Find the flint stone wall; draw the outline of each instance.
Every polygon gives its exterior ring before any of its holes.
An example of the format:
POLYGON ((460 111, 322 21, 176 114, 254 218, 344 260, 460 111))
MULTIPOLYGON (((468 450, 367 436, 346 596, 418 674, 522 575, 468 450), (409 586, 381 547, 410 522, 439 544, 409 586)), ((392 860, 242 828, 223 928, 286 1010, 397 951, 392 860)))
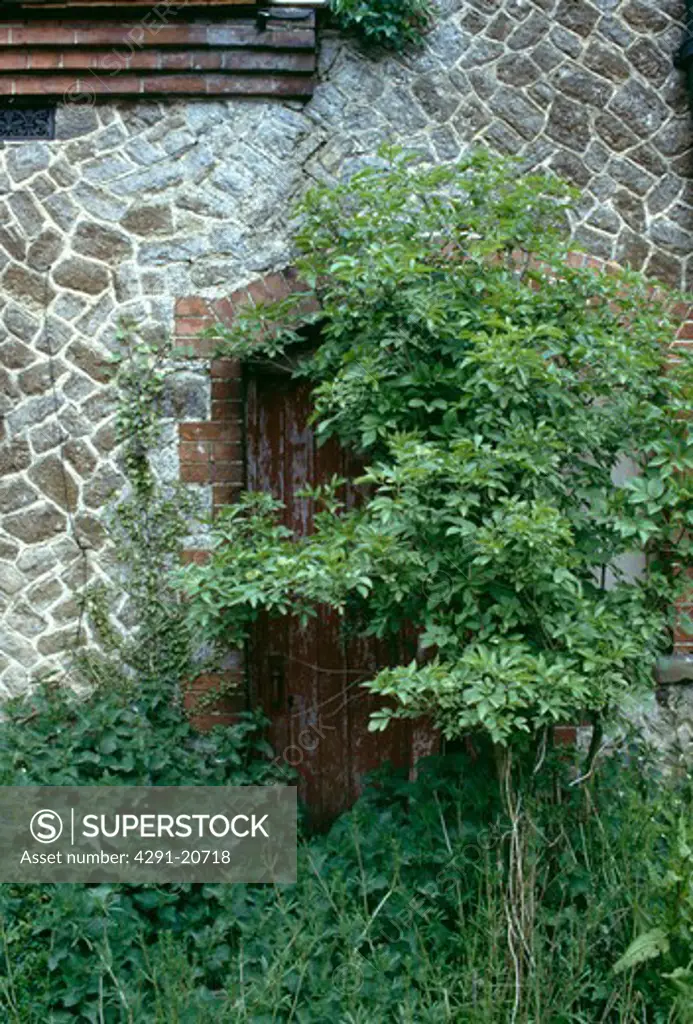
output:
MULTIPOLYGON (((552 167, 583 190, 574 236, 594 256, 620 260, 677 285, 692 285, 693 132, 682 75, 672 68, 672 54, 683 38, 683 0, 441 0, 439 21, 422 50, 400 58, 369 54, 333 34, 322 34, 319 87, 311 103, 231 100, 112 103, 96 107, 62 106, 57 113, 57 141, 4 143, 0 154, 0 699, 25 688, 36 673, 65 669, 80 625, 78 595, 87 580, 110 571, 99 510, 123 484, 115 443, 112 394, 105 357, 113 348, 118 317, 135 320, 146 339, 170 334, 176 300, 189 295, 216 300, 291 262, 290 208, 306 186, 361 166, 383 139, 397 139, 431 161, 452 161, 471 143, 522 156, 523 167, 552 167)), ((169 402, 168 444, 159 463, 172 479, 179 475, 176 421, 203 421, 211 416, 208 363, 190 363, 169 402)))

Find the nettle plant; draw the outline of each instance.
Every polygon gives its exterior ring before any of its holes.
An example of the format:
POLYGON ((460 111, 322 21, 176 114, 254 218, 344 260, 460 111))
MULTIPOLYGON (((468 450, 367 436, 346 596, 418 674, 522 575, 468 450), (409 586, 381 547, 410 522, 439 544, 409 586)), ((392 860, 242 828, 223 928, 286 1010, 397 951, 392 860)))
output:
POLYGON ((291 361, 314 385, 314 420, 320 439, 334 438, 360 454, 368 467, 360 481, 366 496, 358 507, 346 507, 341 479, 312 493, 320 509, 312 536, 296 539, 280 523, 281 506, 268 495, 248 495, 216 521, 212 559, 183 573, 193 627, 214 639, 243 641, 260 610, 309 620, 320 604, 330 605, 364 633, 384 638, 415 626, 419 655, 410 663, 384 669, 365 686, 397 703, 374 714, 372 729, 384 729, 393 717, 431 716, 447 738, 482 731, 500 750, 544 741, 553 724, 591 714, 596 724, 652 685, 655 660, 672 647, 674 605, 690 555, 688 532, 693 524, 693 444, 690 427, 693 367, 685 356, 668 369, 674 300, 633 272, 578 268, 571 259, 567 223, 574 192, 552 176, 520 176, 515 165, 478 152, 450 167, 415 166, 406 155, 388 148, 377 163, 338 185, 311 190, 299 208, 298 267, 308 290, 281 304, 248 309, 231 331, 219 329, 225 354, 291 361), (321 325, 320 343, 306 357, 303 329, 309 321, 321 325), (632 555, 645 555, 646 573, 628 571, 632 555))

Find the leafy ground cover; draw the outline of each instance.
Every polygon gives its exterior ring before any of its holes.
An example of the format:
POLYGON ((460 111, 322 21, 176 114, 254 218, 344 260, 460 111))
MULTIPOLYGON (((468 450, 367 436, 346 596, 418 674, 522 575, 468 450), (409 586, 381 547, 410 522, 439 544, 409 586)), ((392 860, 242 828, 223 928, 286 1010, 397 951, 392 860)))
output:
MULTIPOLYGON (((690 1021, 693 936, 691 789, 686 775, 666 785, 636 753, 606 764, 589 788, 569 786, 567 758, 550 758, 540 776, 526 786, 522 891, 509 892, 508 852, 513 833, 485 754, 479 747, 474 758, 461 754, 433 759, 414 783, 383 772, 357 805, 325 835, 303 839, 297 887, 189 885, 3 886, 0 892, 3 956, 0 972, 0 1005, 11 1024, 240 1022, 321 1024, 328 1020, 361 1024, 442 1022, 560 1024, 690 1021), (526 914, 524 933, 530 942, 518 1005, 515 969, 507 942, 508 912, 526 914)), ((0 730, 0 777, 3 783, 170 784, 193 777, 211 784, 269 781, 256 720, 200 739, 170 699, 146 689, 136 697, 120 689, 79 703, 52 689, 14 706, 0 730)))

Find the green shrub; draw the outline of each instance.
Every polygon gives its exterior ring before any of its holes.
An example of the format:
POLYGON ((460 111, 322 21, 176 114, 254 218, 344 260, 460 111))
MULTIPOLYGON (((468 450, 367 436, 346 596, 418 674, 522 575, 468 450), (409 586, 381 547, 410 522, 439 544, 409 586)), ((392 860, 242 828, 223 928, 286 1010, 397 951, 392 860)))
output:
POLYGON ((383 640, 417 634, 408 655, 362 684, 385 701, 371 717, 370 729, 385 729, 393 718, 430 719, 448 741, 474 735, 494 744, 496 772, 509 820, 508 876, 502 901, 508 956, 515 968, 513 1023, 529 996, 536 973, 532 943, 535 901, 530 883, 535 838, 527 807, 523 758, 532 752, 539 772, 556 723, 591 717, 595 729, 583 775, 592 775, 604 724, 653 688, 656 659, 672 649, 677 600, 688 588, 683 566, 691 555, 693 355, 684 353, 670 373, 667 362, 675 314, 673 297, 632 271, 575 265, 567 222, 576 193, 550 174, 518 175, 516 165, 479 150, 446 167, 423 165, 395 148, 384 147, 368 167, 340 182, 311 189, 298 208, 297 268, 306 290, 280 303, 245 309, 230 328, 219 327, 220 351, 235 358, 280 360, 313 383, 313 420, 319 440, 336 439, 367 465, 361 477, 304 490, 316 509, 311 535, 297 538, 282 526, 282 506, 268 494, 249 495, 213 523, 211 558, 180 573, 193 632, 242 644, 260 611, 308 622, 324 604, 341 616, 346 628, 383 640), (306 328, 320 326, 313 352, 305 347, 306 328), (640 575, 627 571, 634 554, 648 570, 640 575))
POLYGON ((281 507, 266 495, 253 495, 214 522, 215 552, 205 565, 188 567, 183 576, 193 627, 212 639, 242 640, 259 609, 311 618, 321 603, 334 608, 350 626, 377 638, 396 637, 413 622, 419 635, 417 658, 385 670, 363 685, 389 701, 372 719, 371 728, 384 729, 392 717, 430 717, 447 738, 482 732, 506 750, 534 744, 539 752, 552 725, 591 713, 598 722, 652 688, 655 661, 672 646, 676 598, 687 586, 680 568, 691 554, 693 442, 689 412, 693 398, 693 356, 683 353, 674 372, 666 373, 667 349, 674 339, 672 298, 635 273, 574 266, 566 220, 576 194, 557 179, 541 174, 519 175, 514 164, 480 151, 447 166, 416 165, 398 149, 384 148, 373 165, 341 182, 312 189, 299 207, 298 268, 319 312, 306 315, 306 291, 280 304, 250 308, 218 336, 225 354, 245 358, 296 356, 296 373, 311 380, 317 437, 337 439, 367 462, 361 479, 348 481, 366 496, 358 507, 347 504, 342 480, 311 494, 319 511, 312 535, 296 539, 280 527, 281 507), (311 356, 297 348, 305 321, 320 322, 320 342, 311 356), (647 575, 636 579, 626 568, 632 554, 647 560, 647 575), (627 459, 638 472, 623 480, 627 459))
POLYGON ((338 24, 348 30, 354 30, 368 42, 377 44, 393 50, 403 50, 407 45, 419 42, 433 15, 433 6, 430 0, 332 0, 331 9, 338 24))

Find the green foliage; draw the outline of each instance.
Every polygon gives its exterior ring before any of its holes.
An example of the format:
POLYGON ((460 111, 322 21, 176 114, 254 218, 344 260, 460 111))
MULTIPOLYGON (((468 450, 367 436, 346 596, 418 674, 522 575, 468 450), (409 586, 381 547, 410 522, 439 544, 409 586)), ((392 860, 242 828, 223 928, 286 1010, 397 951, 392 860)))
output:
POLYGON ((655 928, 638 936, 630 945, 624 954, 614 966, 614 970, 617 974, 668 952, 669 948, 669 941, 666 933, 660 928, 655 928))
POLYGON ((543 772, 516 741, 587 708, 600 715, 650 680, 653 659, 670 641, 669 607, 688 557, 691 516, 690 366, 662 374, 670 327, 667 309, 636 275, 596 273, 567 265, 564 226, 570 192, 554 180, 522 176, 480 153, 455 168, 414 168, 392 151, 383 162, 334 189, 318 189, 306 197, 298 239, 303 277, 321 305, 320 315, 306 313, 305 294, 275 307, 251 309, 225 341, 226 352, 288 360, 313 380, 318 431, 358 451, 368 463, 354 508, 354 481, 335 480, 310 495, 319 509, 312 536, 297 541, 279 524, 280 507, 268 495, 249 495, 215 524, 212 560, 183 574, 189 613, 170 577, 191 517, 181 492, 161 485, 151 464, 172 350, 123 343, 119 420, 129 484, 113 515, 132 633, 123 637, 119 589, 91 602, 107 655, 85 658, 89 681, 102 684, 82 698, 48 684, 11 705, 0 727, 0 781, 4 784, 220 785, 274 781, 255 716, 202 737, 193 732, 181 706, 179 684, 199 669, 194 652, 200 639, 241 644, 260 608, 309 619, 323 602, 339 610, 350 626, 384 638, 414 622, 420 632, 418 659, 379 674, 369 688, 397 698, 402 716, 430 711, 448 736, 477 729, 473 757, 439 759, 412 784, 383 774, 352 812, 301 849, 298 886, 3 886, 0 890, 0 1007, 10 1024, 211 1024, 436 1023, 688 1024, 693 986, 691 779, 670 785, 640 764, 640 750, 606 764, 589 789, 570 784, 566 760, 542 748, 543 772), (490 741, 519 746, 503 763, 522 791, 522 817, 512 795, 502 800, 486 751, 490 741), (324 335, 314 355, 304 357, 304 324, 320 319, 324 335), (648 578, 636 581, 622 567, 633 549, 648 557, 648 578), (620 483, 626 455, 640 475, 620 483))
POLYGON ((7 786, 28 785, 116 785, 153 786, 250 784, 271 775, 271 768, 265 759, 272 753, 260 737, 264 721, 255 714, 240 714, 236 724, 201 735, 192 728, 173 685, 165 685, 161 678, 141 678, 119 688, 100 688, 82 697, 63 687, 47 681, 31 694, 8 702, 4 707, 5 720, 0 724, 0 784, 7 786))
POLYGON ((653 858, 648 864, 650 899, 647 906, 641 907, 638 933, 614 967, 616 974, 652 960, 662 978, 670 982, 677 994, 683 1020, 688 1024, 693 1020, 693 822, 689 789, 682 794, 675 794, 659 808, 658 821, 662 830, 659 836, 667 853, 660 859, 653 858))
POLYGON ((295 541, 279 525, 280 509, 266 496, 251 496, 216 523, 214 556, 206 566, 189 568, 183 576, 193 626, 215 639, 231 636, 240 644, 259 609, 309 618, 321 602, 333 606, 351 624, 379 637, 396 635, 411 622, 420 630, 417 660, 383 672, 368 684, 373 693, 397 697, 397 707, 376 717, 372 728, 382 728, 391 716, 431 715, 448 738, 479 729, 504 745, 581 714, 608 715, 629 696, 652 687, 652 666, 660 653, 671 649, 673 601, 685 583, 679 567, 690 557, 690 526, 693 521, 693 447, 689 412, 693 398, 693 362, 684 354, 674 372, 664 372, 672 336, 671 298, 630 271, 600 272, 572 265, 566 219, 574 194, 554 177, 518 175, 513 164, 477 152, 454 166, 416 167, 396 150, 384 150, 375 164, 340 185, 313 189, 300 206, 299 270, 321 312, 307 313, 306 292, 278 305, 249 310, 230 332, 219 329, 224 353, 290 361, 314 383, 315 422, 321 441, 334 437, 369 461, 358 484, 366 498, 354 509, 338 479, 313 496, 320 510, 313 535, 295 541), (301 357, 305 325, 321 323, 321 340, 313 355, 301 357), (626 561, 635 555, 647 560, 647 575, 635 578, 626 561))
POLYGON ((423 34, 433 17, 433 8, 431 0, 331 0, 331 9, 339 25, 347 30, 353 30, 368 42, 399 51, 405 49, 408 45, 420 42, 423 34))
POLYGON ((121 330, 118 350, 114 358, 114 386, 118 394, 116 427, 127 484, 104 515, 116 572, 110 583, 92 583, 85 596, 87 611, 99 646, 82 652, 78 662, 88 682, 99 685, 121 685, 125 678, 159 679, 168 693, 172 684, 195 677, 201 670, 197 654, 198 645, 190 634, 185 609, 179 593, 171 584, 171 570, 179 564, 185 540, 199 521, 200 508, 188 487, 160 480, 153 466, 153 456, 162 442, 162 422, 167 386, 179 369, 171 344, 147 344, 138 339, 134 330, 126 326, 121 330))
MULTIPOLYGON (((323 1024, 327 1020, 390 1024, 509 1024, 515 1000, 515 973, 505 949, 508 827, 486 760, 454 756, 433 761, 414 784, 383 773, 352 811, 339 820, 328 835, 312 838, 301 850, 297 887, 229 886, 6 886, 0 895, 5 961, 0 970, 0 1004, 11 1024, 148 1022, 190 1024, 323 1024)), ((693 937, 682 933, 665 960, 646 960, 615 975, 612 968, 635 935, 652 924, 665 905, 656 878, 676 870, 679 854, 676 815, 666 812, 671 804, 691 819, 689 782, 670 788, 639 764, 635 749, 630 767, 617 760, 605 766, 593 791, 568 787, 564 760, 549 760, 545 781, 524 791, 534 824, 527 851, 526 896, 534 907, 531 969, 525 981, 516 1024, 581 1024, 686 1023, 684 1001, 676 1012, 677 993, 693 950, 693 937)))
MULTIPOLYGON (((194 730, 176 699, 175 687, 140 677, 128 687, 96 690, 81 698, 61 686, 46 683, 32 694, 7 703, 0 729, 0 783, 7 786, 44 785, 224 786, 229 785, 262 785, 282 781, 268 762, 269 749, 261 736, 265 723, 258 715, 240 715, 236 724, 201 735, 194 730)), ((212 914, 201 886, 107 885, 4 885, 0 887, 0 910, 6 959, 1 974, 3 1018, 17 1024, 71 1021, 127 1021, 116 972, 128 986, 135 977, 146 988, 147 950, 163 927, 173 935, 197 935, 200 921, 210 929, 212 914)))

